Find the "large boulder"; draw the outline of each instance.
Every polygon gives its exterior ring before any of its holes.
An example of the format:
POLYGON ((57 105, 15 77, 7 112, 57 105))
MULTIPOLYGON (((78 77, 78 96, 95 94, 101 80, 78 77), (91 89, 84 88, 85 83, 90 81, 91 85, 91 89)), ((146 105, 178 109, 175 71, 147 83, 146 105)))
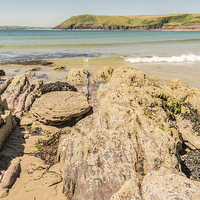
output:
MULTIPOLYGON (((71 133, 60 140, 59 152, 59 156, 61 163, 61 167, 64 177, 64 191, 68 199, 110 199, 113 194, 118 192, 125 182, 133 177, 132 184, 132 189, 139 191, 139 182, 136 175, 135 165, 137 161, 136 151, 137 152, 136 138, 133 136, 133 140, 127 137, 123 130, 107 129, 104 124, 101 124, 101 119, 95 114, 82 120, 72 129, 71 133)), ((140 194, 136 192, 139 198, 140 194)))
POLYGON ((87 101, 86 97, 79 93, 71 91, 59 91, 57 92, 53 92, 47 93, 43 95, 34 102, 30 111, 35 116, 39 119, 39 121, 45 123, 43 124, 55 125, 59 125, 78 117, 79 117, 88 112, 89 112, 90 108, 90 107, 87 101))

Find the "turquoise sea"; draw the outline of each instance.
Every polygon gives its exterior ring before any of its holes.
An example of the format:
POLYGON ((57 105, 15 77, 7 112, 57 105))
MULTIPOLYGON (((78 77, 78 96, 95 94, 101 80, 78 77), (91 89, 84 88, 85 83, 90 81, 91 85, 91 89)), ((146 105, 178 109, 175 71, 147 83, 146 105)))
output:
POLYGON ((156 62, 161 61, 165 62, 182 61, 200 61, 200 32, 174 31, 66 31, 44 30, 0 30, 0 61, 21 60, 33 60, 63 58, 83 57, 86 58, 122 56, 130 59, 131 62, 156 62))
MULTIPOLYGON (((82 66, 74 64, 70 66, 66 64, 66 68, 75 67, 84 67, 94 71, 101 67, 103 65, 108 65, 116 68, 120 65, 128 65, 144 72, 150 77, 157 76, 161 76, 167 78, 179 78, 189 85, 200 88, 200 32, 196 31, 112 31, 70 31, 48 30, 0 30, 0 62, 7 61, 30 60, 56 59, 65 58, 82 58, 84 65, 82 66), (100 59, 96 65, 94 61, 96 58, 100 59), (113 58, 110 60, 107 58, 113 58)), ((6 70, 9 70, 5 67, 2 67, 6 70)))

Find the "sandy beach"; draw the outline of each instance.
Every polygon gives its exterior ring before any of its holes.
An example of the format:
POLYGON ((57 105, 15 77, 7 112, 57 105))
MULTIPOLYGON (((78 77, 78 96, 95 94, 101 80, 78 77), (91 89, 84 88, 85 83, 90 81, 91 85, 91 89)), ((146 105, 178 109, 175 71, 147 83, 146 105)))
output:
POLYGON ((179 78, 186 84, 191 87, 200 88, 199 78, 200 76, 200 68, 197 62, 179 62, 169 63, 163 62, 155 63, 157 62, 147 63, 132 63, 128 61, 121 57, 108 57, 106 58, 94 58, 92 59, 80 58, 61 59, 49 60, 46 61, 52 64, 47 65, 26 63, 22 61, 16 62, 9 62, 2 64, 0 62, 0 67, 6 72, 6 76, 21 75, 27 72, 33 72, 37 75, 32 79, 33 83, 36 83, 39 78, 45 81, 43 82, 65 81, 66 77, 68 76, 69 72, 72 68, 88 69, 91 74, 92 74, 103 66, 109 66, 115 69, 121 66, 128 66, 133 68, 139 70, 143 71, 147 76, 151 78, 158 77, 162 77, 166 79, 166 80, 170 79, 179 78), (58 67, 63 67, 63 70, 55 69, 58 67))
MULTIPOLYGON (((91 191, 89 186, 94 187, 92 192, 93 198, 97 195, 96 190, 107 198, 118 195, 126 195, 119 189, 125 187, 125 192, 129 192, 130 197, 135 196, 130 191, 124 178, 113 179, 117 183, 123 180, 120 186, 112 187, 102 194, 101 189, 104 184, 96 185, 94 171, 99 168, 112 175, 104 175, 104 171, 100 171, 107 180, 108 187, 113 184, 111 165, 118 175, 116 168, 123 171, 126 167, 128 172, 126 176, 131 177, 129 172, 130 168, 135 174, 138 187, 136 195, 140 197, 139 189, 142 183, 147 188, 150 181, 145 182, 144 176, 148 177, 148 171, 156 166, 154 172, 156 177, 157 170, 168 165, 174 169, 166 172, 172 176, 177 176, 188 184, 192 184, 191 196, 199 185, 192 180, 199 180, 195 173, 187 180, 184 174, 188 175, 183 166, 177 170, 174 166, 184 161, 189 155, 189 151, 194 152, 194 157, 199 154, 195 151, 199 144, 198 132, 199 108, 198 100, 199 90, 193 88, 199 88, 198 75, 200 71, 192 69, 191 63, 184 65, 174 63, 166 67, 166 63, 150 64, 147 69, 145 64, 132 64, 124 59, 118 58, 72 59, 62 59, 42 61, 21 61, 4 63, 0 65, 7 75, 0 77, 3 84, 7 78, 15 77, 1 96, 7 98, 8 104, 16 116, 18 126, 11 134, 5 143, 0 155, 6 158, 11 158, 11 165, 20 162, 21 168, 19 175, 14 183, 5 195, 5 190, 0 190, 0 195, 6 200, 24 200, 28 199, 37 200, 71 199, 73 195, 83 196, 85 200, 91 191), (149 126, 146 130, 153 129, 147 133, 156 139, 158 145, 150 147, 151 140, 143 150, 138 145, 137 156, 143 160, 135 161, 131 164, 120 157, 125 155, 117 149, 107 151, 103 148, 114 149, 112 142, 121 141, 123 143, 136 142, 130 145, 140 144, 146 137, 142 132, 144 126, 149 126), (87 105, 87 114, 76 115, 71 121, 63 121, 62 110, 66 109, 65 115, 69 111, 71 106, 80 106, 84 100, 87 105), (80 173, 85 170, 92 170, 92 174, 88 178, 88 184, 84 179, 85 174, 77 180, 76 186, 73 186, 73 173, 78 177, 76 162, 86 162, 81 159, 91 159, 82 171, 83 164, 78 165, 80 173), (35 95, 36 100, 29 111, 24 108, 29 95, 35 95), (72 91, 66 91, 67 87, 60 87, 53 84, 57 81, 65 82, 67 81, 77 88, 71 87, 72 91), (166 160, 165 164, 151 164, 157 160, 151 161, 152 154, 166 160), (62 146, 68 139, 74 150, 65 153, 62 146), (92 152, 102 151, 104 161, 99 161, 100 157, 94 158, 88 155, 92 152), (103 140, 108 147, 104 147, 98 144, 99 133, 102 138, 108 133, 114 136, 107 135, 103 140), (108 152, 118 157, 122 165, 118 165, 114 159, 107 159, 108 152), (62 98, 69 94, 78 95, 73 101, 66 102, 70 97, 62 98), (55 132, 65 133, 61 137, 60 141, 53 136, 55 132), (189 133, 185 130, 184 123, 188 123, 193 131, 189 133), (179 155, 173 154, 166 154, 172 146, 179 155), (183 148, 182 139, 177 136, 176 130, 180 130, 184 138, 183 148), (141 135, 140 143, 133 137, 136 132, 141 135), (42 79, 45 88, 37 88, 42 79), (159 113, 161 109, 168 114, 164 117, 159 113), (74 156, 74 161, 65 162, 65 160, 74 156), (93 168, 88 168, 95 159, 97 159, 93 168), (46 143, 48 143, 50 151, 46 154, 46 143), (171 140, 159 138, 164 134, 171 140), (127 129, 129 133, 134 130, 133 136, 127 135, 127 129), (175 131, 171 124, 173 123, 178 127, 175 131), (55 146, 51 145, 51 141, 57 141, 55 146), (137 165, 136 171, 129 167, 137 165), (81 96, 82 101, 74 103, 81 96), (46 117, 50 111, 53 117, 46 117), (79 191, 79 185, 86 188, 79 191), (196 110, 190 106, 190 102, 195 106, 196 110), (111 93, 114 85, 116 92, 111 93), (108 95, 108 99, 104 99, 103 95, 108 95), (137 112, 137 119, 132 112, 137 112), (39 147, 39 140, 44 145, 39 147), (135 107, 131 105, 136 100, 135 107), (184 122, 185 118, 192 120, 184 122), (42 160, 40 155, 46 155, 42 160), (150 127, 149 122, 155 124, 150 127), (50 101, 46 98, 51 95, 50 101), (116 98, 119 103, 119 108, 116 102, 116 98), (25 104, 22 108, 19 103, 25 104), (125 131, 120 129, 126 126, 125 131), (61 94, 65 95, 59 98, 57 98, 61 94), (70 178, 65 177, 66 172, 70 178), (48 88, 53 88, 52 93, 48 88), (104 91, 107 86, 109 91, 104 91), (47 89, 47 94, 42 92, 47 89), (18 95, 17 99, 12 95, 18 95), (67 108, 67 104, 73 104, 67 108), (80 142, 87 140, 85 144, 80 142), (110 167, 104 169, 104 165, 110 167), (105 103, 101 106, 100 101, 105 103), (15 99, 13 104, 11 98, 15 99), (55 87, 58 93, 54 92, 55 87), (157 155, 157 151, 162 151, 157 155), (81 151, 83 155, 79 157, 81 151), (112 117, 107 118, 108 114, 112 117), (41 102, 36 104, 42 98, 41 102), (130 100, 128 104, 124 103, 130 100), (164 147, 162 142, 166 143, 164 147), (56 161, 58 157, 60 162, 56 161), (155 151, 159 146, 159 150, 155 151), (38 154, 42 150, 42 154, 38 154), (67 185, 66 181, 70 181, 67 185)), ((148 199, 148 193, 142 191, 143 195, 148 199)), ((136 154, 132 148, 132 155, 136 154)), ((185 191, 185 186, 180 186, 185 191)), ((124 148, 130 148, 126 144, 124 148)), ((125 150, 127 153, 126 157, 130 150, 125 150)))

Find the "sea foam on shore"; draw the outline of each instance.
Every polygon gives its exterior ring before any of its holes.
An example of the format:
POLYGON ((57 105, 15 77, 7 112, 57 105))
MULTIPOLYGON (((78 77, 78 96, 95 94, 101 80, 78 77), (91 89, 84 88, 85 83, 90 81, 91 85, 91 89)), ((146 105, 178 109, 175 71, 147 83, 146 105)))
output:
POLYGON ((168 63, 177 62, 193 62, 200 61, 200 55, 195 55, 191 53, 192 54, 184 54, 180 56, 163 57, 158 56, 146 57, 138 57, 126 58, 125 61, 128 61, 132 63, 137 63, 144 62, 142 63, 158 62, 170 62, 168 63))

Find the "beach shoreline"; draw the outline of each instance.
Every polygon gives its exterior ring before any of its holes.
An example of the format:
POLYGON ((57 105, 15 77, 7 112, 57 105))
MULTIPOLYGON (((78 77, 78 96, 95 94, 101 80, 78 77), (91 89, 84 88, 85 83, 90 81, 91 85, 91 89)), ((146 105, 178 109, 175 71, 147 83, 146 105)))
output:
POLYGON ((68 76, 69 72, 72 68, 86 69, 92 74, 103 66, 109 66, 116 69, 120 66, 128 66, 135 69, 142 71, 146 74, 151 78, 158 77, 162 77, 166 79, 166 80, 170 79, 179 78, 186 84, 192 87, 200 89, 199 79, 200 73, 200 69, 198 66, 198 62, 179 62, 169 63, 165 62, 139 63, 132 63, 128 61, 122 57, 106 57, 102 58, 77 58, 55 59, 39 61, 16 61, 6 62, 0 63, 0 67, 4 70, 7 76, 11 76, 22 75, 28 72, 33 72, 37 75, 34 80, 34 84, 38 79, 42 79, 44 82, 61 81, 65 81, 67 76, 68 76), (55 68, 61 67, 63 68, 59 70, 55 68))

